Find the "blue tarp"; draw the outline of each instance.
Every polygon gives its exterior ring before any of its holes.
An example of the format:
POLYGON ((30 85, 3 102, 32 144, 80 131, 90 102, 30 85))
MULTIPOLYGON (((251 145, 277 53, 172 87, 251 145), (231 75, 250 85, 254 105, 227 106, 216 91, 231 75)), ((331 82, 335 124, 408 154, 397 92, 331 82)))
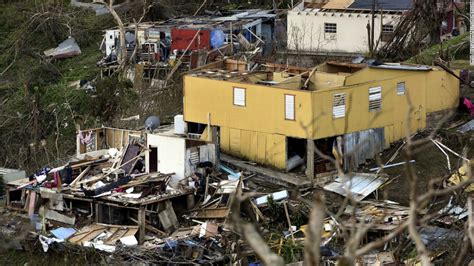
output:
POLYGON ((221 30, 215 30, 211 31, 211 47, 214 48, 218 48, 222 46, 223 46, 225 38, 224 32, 221 30))
POLYGON ((76 231, 75 229, 71 228, 59 227, 61 228, 59 228, 52 230, 51 231, 51 232, 55 237, 59 239, 64 240, 68 238, 73 235, 76 231))

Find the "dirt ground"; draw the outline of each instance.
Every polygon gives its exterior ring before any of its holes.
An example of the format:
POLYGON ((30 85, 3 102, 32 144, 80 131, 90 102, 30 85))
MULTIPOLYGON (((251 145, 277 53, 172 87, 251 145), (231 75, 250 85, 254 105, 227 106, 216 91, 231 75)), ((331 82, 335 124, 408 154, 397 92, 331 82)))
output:
MULTIPOLYGON (((438 178, 449 178, 450 172, 448 169, 447 158, 432 142, 428 142, 420 148, 413 158, 416 162, 411 164, 418 178, 417 187, 417 194, 420 195, 427 191, 428 186, 431 181, 438 178)), ((380 197, 398 202, 403 205, 408 205, 409 201, 410 181, 407 172, 407 165, 403 165, 382 170, 390 177, 391 181, 379 192, 380 197)), ((462 134, 453 129, 448 130, 441 130, 436 138, 448 147, 461 155, 465 149, 467 153, 467 158, 472 158, 474 154, 473 144, 474 140, 474 133, 462 134)), ((398 142, 389 149, 383 152, 381 156, 381 161, 385 163, 395 152, 403 142, 398 142)), ((457 170, 462 164, 462 160, 450 153, 448 154, 452 171, 457 170)), ((393 163, 406 161, 402 152, 393 160, 393 163)), ((414 139, 421 139, 427 137, 430 132, 426 131, 417 135, 414 139)), ((366 169, 378 166, 373 161, 366 169)), ((442 186, 442 183, 437 184, 442 186)))

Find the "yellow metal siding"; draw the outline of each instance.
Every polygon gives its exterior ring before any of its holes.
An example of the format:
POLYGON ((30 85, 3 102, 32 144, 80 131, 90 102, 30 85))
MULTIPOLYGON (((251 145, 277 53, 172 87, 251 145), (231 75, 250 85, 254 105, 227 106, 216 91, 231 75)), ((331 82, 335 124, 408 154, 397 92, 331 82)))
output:
POLYGON ((249 160, 255 161, 259 163, 271 165, 277 168, 284 169, 286 168, 286 137, 282 135, 270 134, 234 129, 221 128, 221 149, 225 152, 235 156, 239 156, 249 160), (226 142, 229 138, 229 144, 226 142))
POLYGON ((230 150, 231 154, 238 156, 242 155, 241 154, 241 149, 240 151, 241 146, 240 137, 240 130, 231 128, 229 131, 230 132, 229 137, 230 135, 230 150))
POLYGON ((256 132, 250 132, 250 146, 249 159, 253 161, 257 161, 258 159, 258 133, 256 132))
POLYGON ((311 136, 311 133, 304 129, 301 125, 310 125, 312 119, 311 104, 311 91, 284 89, 252 84, 243 84, 225 81, 189 76, 185 76, 184 116, 185 120, 204 124, 208 123, 207 113, 211 113, 211 124, 216 126, 274 134, 304 138, 311 136), (291 121, 285 120, 284 112, 285 94, 295 95, 295 120, 291 121), (244 107, 233 105, 233 87, 246 88, 246 106, 244 107))
POLYGON ((257 136, 257 162, 264 164, 266 163, 266 134, 264 133, 259 133, 258 131, 257 136))
MULTIPOLYGON (((405 75, 399 78, 393 78, 375 82, 368 82, 352 86, 335 89, 315 91, 313 95, 313 104, 314 121, 313 125, 314 139, 318 139, 331 136, 342 135, 348 133, 355 132, 372 128, 384 128, 390 126, 394 126, 390 130, 390 141, 392 142, 405 137, 405 129, 402 129, 402 124, 410 125, 410 132, 412 133, 425 127, 426 123, 426 108, 425 81, 424 76, 414 75, 405 75), (346 117, 335 119, 332 116, 332 99, 333 95, 338 93, 346 93, 346 117), (369 88, 378 86, 382 87, 382 98, 381 105, 382 109, 378 111, 369 111, 369 88), (405 82, 406 90, 405 95, 397 95, 397 82, 405 82), (410 113, 410 105, 413 107, 410 113)), ((428 72, 415 72, 418 73, 430 73, 428 72)))
POLYGON ((384 128, 384 148, 389 148, 391 143, 394 142, 394 125, 389 125, 384 128))
MULTIPOLYGON (((459 88, 459 82, 456 78, 444 71, 430 71, 426 76, 426 94, 427 106, 426 111, 427 113, 439 111, 447 109, 452 109, 457 107, 460 94, 460 89, 454 90, 451 88, 459 88)), ((456 73, 458 75, 461 73, 457 70, 456 73)))
POLYGON ((270 135, 270 141, 269 142, 267 137, 267 149, 269 153, 267 151, 267 164, 272 165, 280 169, 286 169, 286 137, 281 135, 270 135))
POLYGON ((220 141, 221 149, 225 151, 230 151, 230 142, 229 129, 225 127, 221 127, 220 130, 220 141))

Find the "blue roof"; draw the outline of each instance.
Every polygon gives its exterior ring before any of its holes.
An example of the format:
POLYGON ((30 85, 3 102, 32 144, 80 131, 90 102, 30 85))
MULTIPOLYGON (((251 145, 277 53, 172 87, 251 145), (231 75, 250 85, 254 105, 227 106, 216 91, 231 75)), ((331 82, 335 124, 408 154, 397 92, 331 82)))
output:
MULTIPOLYGON (((410 10, 413 6, 413 0, 375 0, 376 2, 376 10, 381 10, 379 9, 390 11, 397 11, 410 10)), ((374 0, 356 0, 347 8, 350 9, 354 9, 371 10, 372 6, 372 4, 374 0)))

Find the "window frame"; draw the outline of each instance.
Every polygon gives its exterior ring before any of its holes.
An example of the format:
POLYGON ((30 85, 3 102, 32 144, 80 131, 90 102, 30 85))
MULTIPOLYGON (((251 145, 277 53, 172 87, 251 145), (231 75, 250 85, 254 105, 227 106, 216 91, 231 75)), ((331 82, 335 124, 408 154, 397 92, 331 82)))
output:
POLYGON ((327 34, 337 34, 337 23, 325 22, 324 25, 324 33, 327 34), (331 31, 328 31, 329 30, 331 31))
POLYGON ((378 112, 382 110, 382 86, 378 86, 374 87, 370 87, 368 90, 368 94, 369 112, 378 112), (377 103, 378 101, 378 105, 377 108, 373 108, 373 103, 377 103), (374 90, 380 90, 377 92, 370 92, 374 90), (370 99, 372 98, 379 98, 377 99, 370 99))
POLYGON ((246 107, 246 88, 238 87, 233 87, 233 95, 232 100, 233 106, 242 107, 246 107), (236 91, 238 90, 242 90, 243 92, 243 105, 236 103, 236 91))
POLYGON ((386 34, 393 33, 394 33, 395 29, 394 25, 390 24, 384 24, 383 23, 381 32, 386 34), (386 30, 387 28, 388 27, 392 30, 386 30))
MULTIPOLYGON (((345 118, 346 116, 346 93, 334 93, 332 99, 332 113, 333 119, 345 118), (341 108, 342 106, 344 111, 342 116, 337 116, 335 110, 335 108, 341 108), (335 105, 336 101, 336 97, 339 97, 342 96, 341 99, 342 97, 343 104, 335 105)), ((337 100, 340 102, 341 100, 342 99, 337 100)))
POLYGON ((397 95, 405 95, 406 93, 406 82, 404 81, 400 82, 397 82, 397 86, 396 84, 397 88, 396 86, 397 95), (403 91, 400 90, 400 85, 402 85, 403 83, 403 91))
POLYGON ((296 121, 296 95, 292 94, 284 94, 284 117, 286 121, 296 121), (287 97, 292 97, 293 99, 293 117, 292 119, 287 117, 287 97))

